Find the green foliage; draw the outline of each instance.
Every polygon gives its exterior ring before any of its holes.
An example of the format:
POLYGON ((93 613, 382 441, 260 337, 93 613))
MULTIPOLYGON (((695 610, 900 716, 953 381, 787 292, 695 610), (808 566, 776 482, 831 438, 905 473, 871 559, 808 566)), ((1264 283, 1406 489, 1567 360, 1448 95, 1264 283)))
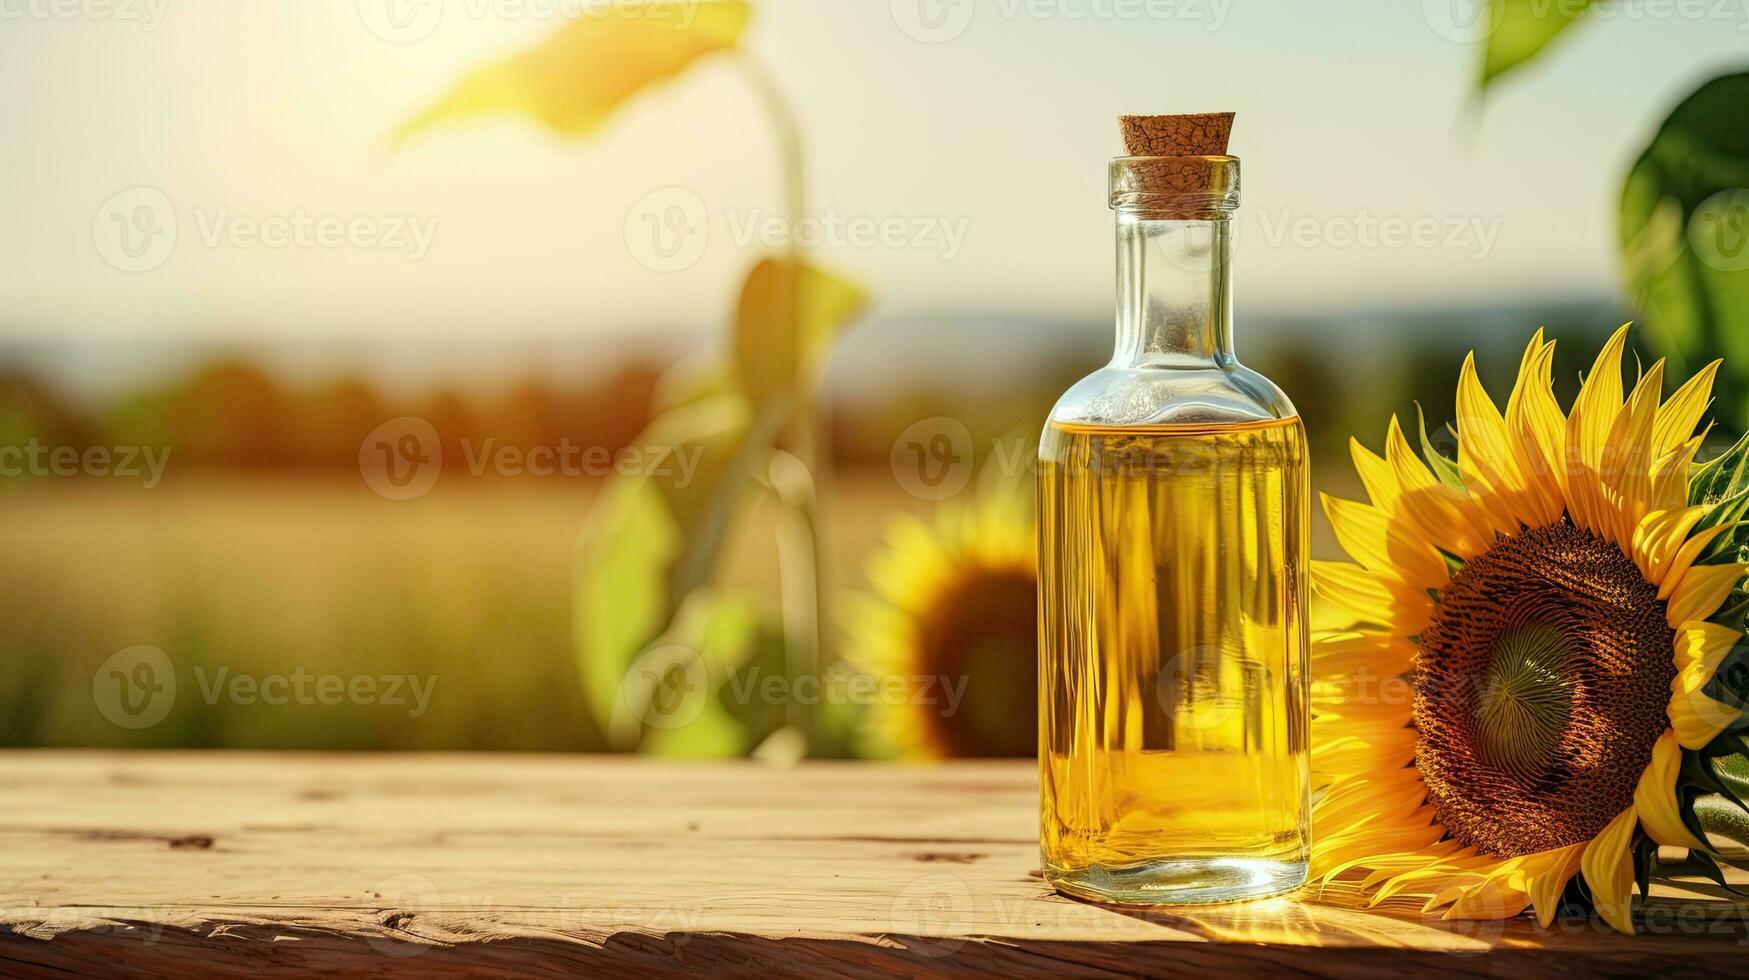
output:
POLYGON ((600 127, 616 110, 646 88, 678 74, 704 55, 737 47, 751 9, 741 0, 631 0, 620 0, 610 15, 575 19, 540 44, 507 59, 475 69, 462 78, 437 104, 401 125, 394 137, 400 141, 434 124, 486 115, 510 113, 532 116, 556 132, 570 136, 585 136, 600 127))
POLYGON ((1679 815, 1688 829, 1704 842, 1708 833, 1720 833, 1733 840, 1746 841, 1739 835, 1749 824, 1749 782, 1744 779, 1749 773, 1749 758, 1745 758, 1741 730, 1728 730, 1700 751, 1684 750, 1674 787, 1679 815))
POLYGON ((1505 73, 1523 65, 1539 55, 1549 43, 1575 23, 1593 4, 1592 0, 1491 0, 1487 5, 1484 47, 1480 83, 1484 89, 1505 73))
POLYGON ((798 400, 812 390, 840 328, 858 313, 867 299, 857 286, 793 258, 763 260, 748 274, 738 306, 734 334, 735 356, 743 392, 752 404, 765 405, 773 399, 798 400))
POLYGON ((680 531, 659 489, 648 479, 635 479, 605 492, 590 514, 579 547, 584 556, 575 575, 576 647, 589 703, 598 718, 610 718, 629 658, 666 622, 666 573, 680 547, 680 531))
POLYGON ((1426 461, 1434 475, 1442 484, 1457 490, 1467 492, 1465 483, 1456 462, 1440 453, 1431 440, 1427 429, 1425 413, 1419 403, 1416 404, 1420 446, 1426 461))
POLYGON ((1749 524, 1742 523, 1749 512, 1749 435, 1724 454, 1695 468, 1689 480, 1688 500, 1691 505, 1712 505, 1711 509, 1696 527, 1696 533, 1721 525, 1738 525, 1733 529, 1720 534, 1701 557, 1702 563, 1715 563, 1739 559, 1749 552, 1749 524))
MULTIPOLYGON (((734 388, 721 383, 731 372, 720 372, 682 403, 654 421, 637 444, 670 448, 695 462, 677 472, 618 475, 588 520, 579 543, 574 596, 576 652, 590 707, 618 745, 688 755, 744 753, 756 731, 741 726, 718 698, 710 697, 686 726, 666 726, 650 719, 649 705, 716 689, 733 665, 749 657, 767 631, 749 604, 708 591, 718 559, 747 494, 764 474, 794 421, 811 427, 814 385, 837 333, 864 305, 861 290, 810 265, 795 252, 756 263, 745 281, 733 326, 734 388), (691 660, 639 671, 636 660, 665 648, 691 660), (734 623, 734 643, 725 645, 722 623, 734 623)), ((737 48, 751 8, 742 0, 643 0, 617 6, 612 16, 577 20, 522 54, 473 70, 432 108, 405 123, 395 134, 398 140, 438 122, 501 113, 528 115, 563 135, 592 134, 636 94, 683 71, 705 55, 737 48)), ((789 512, 812 508, 810 494, 778 501, 789 512)), ((800 201, 801 174, 786 173, 791 202, 800 201)), ((793 526, 813 527, 812 515, 799 512, 793 526)), ((786 133, 794 128, 786 113, 774 121, 786 133)))
POLYGON ((1733 432, 1749 431, 1749 189, 1749 73, 1741 73, 1714 78, 1685 99, 1664 122, 1627 177, 1620 206, 1620 243, 1624 269, 1651 343, 1670 361, 1672 373, 1687 374, 1717 356, 1726 359, 1714 417, 1733 432))

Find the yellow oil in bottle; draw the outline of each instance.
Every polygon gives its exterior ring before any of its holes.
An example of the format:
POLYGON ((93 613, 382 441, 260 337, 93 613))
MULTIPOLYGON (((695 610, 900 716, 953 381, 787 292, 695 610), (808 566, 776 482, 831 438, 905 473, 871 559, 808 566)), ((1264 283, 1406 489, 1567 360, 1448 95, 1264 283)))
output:
POLYGON ((1304 558, 1308 521, 1305 431, 1298 418, 1226 424, 1104 428, 1052 422, 1041 443, 1039 488, 1041 852, 1046 876, 1059 890, 1107 901, 1182 903, 1224 901, 1285 891, 1302 882, 1308 854, 1304 558))

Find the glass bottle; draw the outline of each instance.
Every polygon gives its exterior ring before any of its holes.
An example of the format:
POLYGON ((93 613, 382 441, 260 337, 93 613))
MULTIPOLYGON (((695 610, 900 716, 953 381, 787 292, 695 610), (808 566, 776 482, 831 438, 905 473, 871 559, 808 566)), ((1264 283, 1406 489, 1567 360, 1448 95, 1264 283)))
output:
POLYGON ((1117 216, 1117 343, 1112 361, 1071 388, 1054 407, 1041 440, 1039 469, 1041 854, 1045 877, 1062 892, 1112 903, 1183 904, 1229 901, 1289 891, 1304 882, 1309 851, 1308 730, 1306 678, 1309 491, 1304 428, 1288 398, 1270 381, 1236 361, 1231 338, 1230 220, 1238 200, 1238 160, 1232 156, 1130 157, 1112 161, 1110 199, 1117 216))

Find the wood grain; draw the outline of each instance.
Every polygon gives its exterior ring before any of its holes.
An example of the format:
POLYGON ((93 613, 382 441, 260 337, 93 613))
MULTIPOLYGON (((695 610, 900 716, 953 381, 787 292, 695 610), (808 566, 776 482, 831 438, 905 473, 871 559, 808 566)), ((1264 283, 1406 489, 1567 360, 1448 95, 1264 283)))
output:
POLYGON ((1642 909, 1646 936, 1620 937, 1596 921, 1449 923, 1298 897, 1168 914, 1112 910, 1055 896, 1036 875, 1036 777, 1027 763, 963 763, 931 768, 821 762, 782 772, 750 763, 678 764, 626 759, 529 756, 335 756, 229 753, 134 754, 56 751, 0 753, 0 975, 258 975, 265 970, 342 970, 355 974, 573 976, 581 972, 750 975, 1027 974, 1121 975, 1264 970, 1334 976, 1735 973, 1749 960, 1749 912, 1692 888, 1642 909))

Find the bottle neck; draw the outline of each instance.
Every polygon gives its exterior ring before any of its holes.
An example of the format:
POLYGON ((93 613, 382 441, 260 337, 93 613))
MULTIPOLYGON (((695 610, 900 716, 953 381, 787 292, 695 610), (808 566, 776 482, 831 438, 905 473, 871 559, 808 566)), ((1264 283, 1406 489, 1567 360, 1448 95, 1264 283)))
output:
POLYGON ((1228 217, 1191 220, 1145 218, 1119 210, 1117 217, 1117 341, 1112 363, 1119 366, 1195 368, 1229 364, 1234 361, 1231 332, 1231 229, 1228 217))

